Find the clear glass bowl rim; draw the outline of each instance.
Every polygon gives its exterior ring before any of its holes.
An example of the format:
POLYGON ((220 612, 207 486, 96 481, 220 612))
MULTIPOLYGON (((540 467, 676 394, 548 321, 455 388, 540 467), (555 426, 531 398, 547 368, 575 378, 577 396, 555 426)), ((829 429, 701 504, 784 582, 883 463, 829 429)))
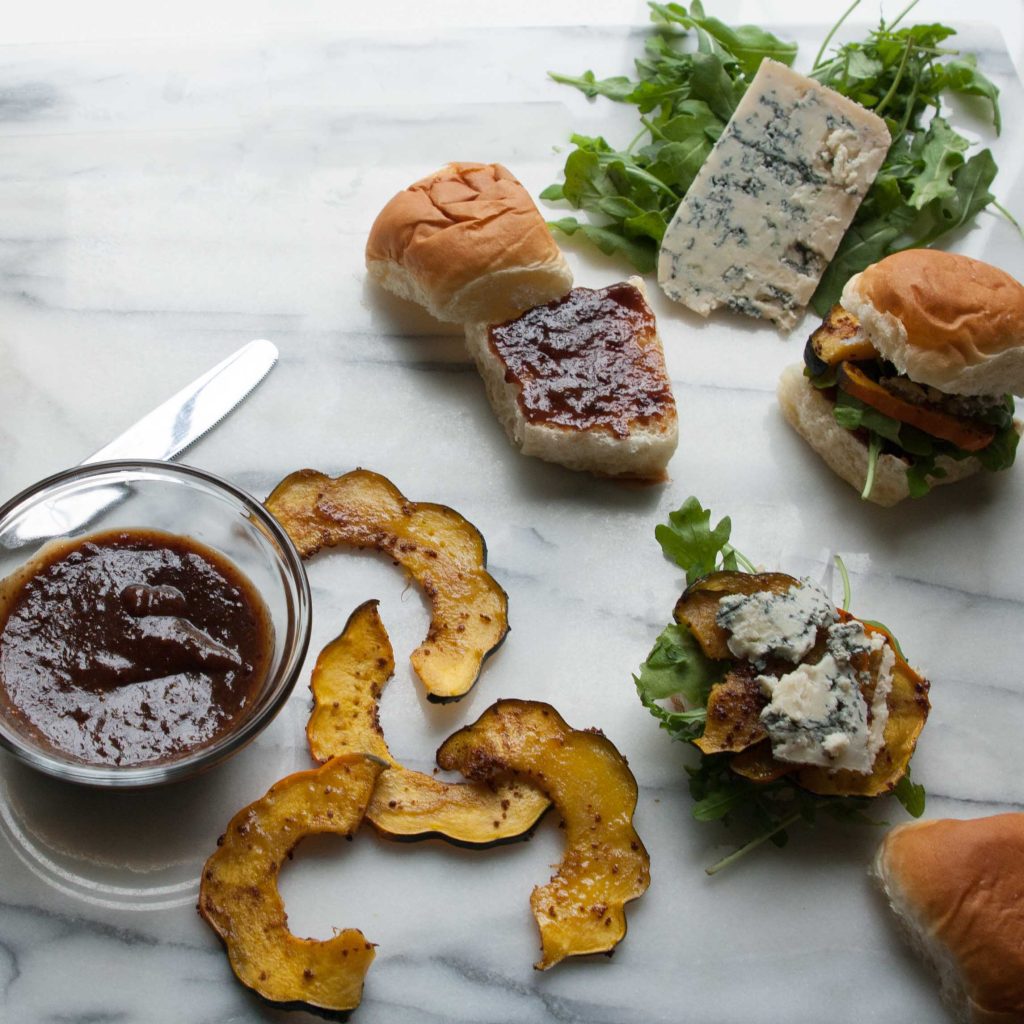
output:
POLYGON ((311 591, 303 562, 286 531, 255 497, 214 473, 184 464, 157 460, 133 459, 91 463, 70 468, 37 481, 0 506, 0 526, 22 506, 67 482, 119 472, 144 474, 148 472, 179 477, 186 483, 198 481, 236 501, 269 533, 279 550, 288 586, 288 597, 294 613, 292 633, 276 642, 287 644, 286 656, 277 674, 268 684, 270 692, 261 708, 216 742, 172 762, 130 767, 102 766, 66 760, 8 734, 0 714, 0 745, 25 764, 44 773, 66 781, 107 788, 140 788, 178 781, 206 771, 243 747, 270 723, 290 696, 304 662, 310 639, 312 620, 311 591))

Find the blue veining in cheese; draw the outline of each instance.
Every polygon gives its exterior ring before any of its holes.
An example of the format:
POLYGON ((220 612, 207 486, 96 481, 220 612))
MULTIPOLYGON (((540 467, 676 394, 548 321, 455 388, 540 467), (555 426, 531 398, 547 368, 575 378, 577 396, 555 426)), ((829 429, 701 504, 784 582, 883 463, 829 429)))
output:
POLYGON ((795 325, 882 164, 891 141, 884 120, 850 100, 779 63, 765 59, 686 195, 664 235, 658 266, 659 283, 667 295, 703 316, 723 305, 735 311, 772 320, 786 330, 795 325))
POLYGON ((720 599, 715 623, 731 633, 725 642, 734 657, 746 659, 759 666, 769 656, 785 659, 795 664, 803 659, 815 644, 819 627, 835 622, 838 616, 834 604, 825 592, 808 578, 781 594, 765 591, 748 594, 727 595, 720 599))
POLYGON ((888 719, 888 696, 891 689, 895 653, 880 634, 867 635, 862 624, 855 620, 828 626, 826 644, 827 652, 817 663, 806 663, 779 677, 763 675, 757 678, 770 702, 760 715, 771 742, 773 757, 782 761, 869 773, 884 742, 884 732, 888 719), (874 682, 870 706, 864 694, 874 682), (861 668, 852 661, 856 655, 868 656, 857 660, 861 668))

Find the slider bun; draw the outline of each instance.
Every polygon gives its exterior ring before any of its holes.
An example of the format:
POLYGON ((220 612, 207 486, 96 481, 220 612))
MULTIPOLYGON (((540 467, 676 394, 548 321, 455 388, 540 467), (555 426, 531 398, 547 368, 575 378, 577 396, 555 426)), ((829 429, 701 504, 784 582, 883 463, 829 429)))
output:
POLYGON ((880 846, 873 870, 912 944, 939 972, 943 999, 963 1024, 1020 1024, 1024 1019, 1024 813, 1011 813, 970 820, 935 820, 903 825, 892 830, 880 846))
MULTIPOLYGON (((864 487, 868 464, 868 447, 851 431, 839 425, 833 416, 833 404, 808 381, 799 365, 791 365, 784 370, 778 385, 777 394, 785 418, 824 460, 830 468, 859 491, 864 487)), ((909 496, 905 463, 893 454, 883 454, 877 459, 874 484, 868 500, 888 508, 909 496)), ((933 485, 951 483, 977 472, 981 467, 977 459, 972 457, 959 461, 940 456, 935 464, 946 471, 946 477, 930 478, 933 485)))
POLYGON ((366 263, 370 276, 391 292, 420 304, 439 320, 455 323, 503 322, 531 307, 563 296, 572 286, 572 274, 531 196, 506 168, 498 164, 451 163, 399 193, 387 203, 372 225, 366 249, 366 263))
POLYGON ((859 319, 868 337, 880 354, 913 380, 948 393, 972 395, 1024 394, 1024 287, 1010 275, 986 263, 960 255, 928 249, 917 249, 891 255, 851 278, 843 292, 841 305, 859 319))

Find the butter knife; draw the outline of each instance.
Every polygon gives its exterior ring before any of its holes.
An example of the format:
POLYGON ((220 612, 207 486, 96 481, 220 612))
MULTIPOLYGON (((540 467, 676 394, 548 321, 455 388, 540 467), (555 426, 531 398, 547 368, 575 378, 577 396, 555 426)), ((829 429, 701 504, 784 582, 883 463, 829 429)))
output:
MULTIPOLYGON (((85 459, 82 465, 105 461, 130 459, 171 460, 211 429, 256 388, 278 361, 278 350, 270 341, 260 339, 250 342, 179 391, 112 441, 85 459)), ((114 485, 94 490, 75 499, 63 499, 58 510, 54 503, 46 502, 33 509, 14 531, 4 535, 0 543, 9 549, 63 535, 86 524, 98 514, 127 496, 128 488, 114 485)))

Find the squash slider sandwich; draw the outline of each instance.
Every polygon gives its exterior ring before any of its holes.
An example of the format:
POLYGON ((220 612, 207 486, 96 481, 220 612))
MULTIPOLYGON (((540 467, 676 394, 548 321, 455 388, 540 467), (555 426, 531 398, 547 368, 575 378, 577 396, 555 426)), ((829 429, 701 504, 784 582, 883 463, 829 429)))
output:
POLYGON ((921 248, 895 254, 857 274, 846 285, 840 301, 806 343, 803 368, 791 365, 782 375, 777 392, 784 416, 836 473, 877 504, 890 506, 908 496, 921 497, 933 484, 954 482, 983 468, 994 472, 1012 465, 1019 436, 1012 395, 1024 395, 1024 287, 1004 271, 965 256, 921 248))

